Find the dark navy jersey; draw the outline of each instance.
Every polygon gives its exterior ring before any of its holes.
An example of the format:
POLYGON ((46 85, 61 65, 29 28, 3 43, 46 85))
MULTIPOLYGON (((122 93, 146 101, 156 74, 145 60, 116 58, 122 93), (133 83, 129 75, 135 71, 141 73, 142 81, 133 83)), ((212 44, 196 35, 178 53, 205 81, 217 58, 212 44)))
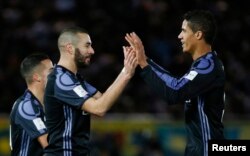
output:
POLYGON ((149 65, 143 69, 141 74, 144 80, 153 88, 167 100, 169 104, 175 104, 178 102, 185 102, 185 120, 187 132, 187 144, 185 154, 187 156, 207 156, 208 146, 208 140, 213 139, 224 139, 223 131, 224 127, 223 126, 222 119, 224 111, 224 94, 225 76, 223 66, 221 62, 218 58, 216 52, 210 52, 205 55, 199 58, 193 62, 190 69, 183 77, 179 78, 175 78, 162 68, 149 59, 149 65))
POLYGON ((75 74, 65 68, 61 66, 57 65, 54 69, 52 73, 48 77, 48 81, 46 87, 44 100, 45 100, 46 125, 48 129, 48 140, 49 144, 45 151, 47 155, 53 155, 68 156, 87 155, 90 150, 89 146, 90 132, 90 114, 81 110, 81 108, 84 103, 88 98, 93 96, 97 91, 97 90, 85 81, 82 78, 79 74, 75 74))
POLYGON ((28 90, 26 90, 24 94, 19 98, 17 100, 14 104, 10 115, 10 135, 11 155, 14 156, 42 156, 43 154, 43 149, 37 139, 40 136, 48 132, 47 131, 47 130, 44 123, 44 112, 42 106, 36 97, 28 90))

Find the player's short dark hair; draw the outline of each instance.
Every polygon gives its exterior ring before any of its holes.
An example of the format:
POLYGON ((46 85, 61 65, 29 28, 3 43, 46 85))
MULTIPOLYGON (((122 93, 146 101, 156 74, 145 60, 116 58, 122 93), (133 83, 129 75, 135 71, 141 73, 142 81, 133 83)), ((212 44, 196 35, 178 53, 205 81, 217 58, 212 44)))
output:
POLYGON ((79 40, 77 39, 79 39, 77 35, 77 34, 82 33, 89 34, 86 29, 80 27, 74 26, 75 27, 70 27, 66 28, 63 30, 62 31, 59 36, 58 41, 58 47, 60 50, 60 47, 63 43, 68 42, 69 42, 75 45, 76 44, 77 44, 79 40))
POLYGON ((186 13, 185 13, 183 18, 188 22, 188 26, 192 29, 193 32, 201 31, 203 32, 205 41, 209 44, 212 44, 215 38, 217 31, 217 25, 215 19, 213 15, 210 11, 204 10, 192 10, 194 11, 190 11, 186 13))
POLYGON ((28 84, 32 82, 32 76, 37 66, 38 67, 40 65, 43 60, 49 59, 48 55, 47 55, 43 53, 35 53, 30 55, 26 57, 25 57, 21 63, 20 67, 20 71, 22 76, 26 81, 28 84))

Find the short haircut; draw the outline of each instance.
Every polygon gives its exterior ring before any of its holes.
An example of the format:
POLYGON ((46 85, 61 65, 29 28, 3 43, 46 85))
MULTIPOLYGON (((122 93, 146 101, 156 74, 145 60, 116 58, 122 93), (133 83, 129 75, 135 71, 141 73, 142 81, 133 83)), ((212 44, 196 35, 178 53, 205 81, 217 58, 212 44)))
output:
POLYGON ((79 40, 77 39, 79 39, 77 35, 77 34, 81 33, 85 33, 88 34, 88 33, 84 28, 76 27, 71 27, 64 29, 61 33, 58 39, 58 47, 60 50, 60 47, 67 43, 71 43, 75 46, 78 42, 79 40))
POLYGON ((209 44, 212 45, 216 36, 217 30, 217 25, 214 17, 212 13, 208 11, 204 10, 192 10, 194 11, 190 11, 185 14, 184 15, 184 21, 185 19, 188 23, 188 25, 192 30, 194 32, 201 31, 203 32, 205 41, 209 44))
POLYGON ((20 70, 22 76, 25 80, 27 84, 31 84, 29 83, 33 82, 32 77, 34 73, 37 68, 41 63, 44 59, 45 60, 50 58, 45 54, 41 53, 35 53, 30 55, 26 57, 25 57, 21 63, 20 70))

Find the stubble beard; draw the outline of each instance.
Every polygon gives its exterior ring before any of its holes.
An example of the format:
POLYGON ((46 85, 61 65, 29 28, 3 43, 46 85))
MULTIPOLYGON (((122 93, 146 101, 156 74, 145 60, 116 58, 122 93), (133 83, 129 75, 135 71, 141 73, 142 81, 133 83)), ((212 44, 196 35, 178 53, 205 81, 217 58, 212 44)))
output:
POLYGON ((84 68, 88 66, 89 66, 90 63, 89 62, 87 63, 83 61, 86 59, 85 56, 84 56, 81 54, 79 49, 77 47, 75 50, 75 63, 78 69, 80 68, 84 68))

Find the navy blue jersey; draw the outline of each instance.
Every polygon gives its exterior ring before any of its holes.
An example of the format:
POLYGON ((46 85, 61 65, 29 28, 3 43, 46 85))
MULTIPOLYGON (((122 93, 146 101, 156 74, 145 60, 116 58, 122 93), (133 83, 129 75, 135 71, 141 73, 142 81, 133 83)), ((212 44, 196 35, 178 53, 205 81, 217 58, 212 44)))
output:
POLYGON ((218 58, 216 52, 210 52, 205 55, 199 58, 193 62, 190 69, 183 77, 179 78, 175 78, 162 68, 153 62, 154 61, 149 60, 149 65, 143 69, 141 74, 144 80, 153 88, 167 100, 169 104, 175 104, 179 102, 185 101, 185 121, 187 132, 187 144, 185 154, 187 156, 207 156, 208 146, 208 140, 213 139, 224 139, 223 131, 224 127, 223 126, 222 119, 224 111, 224 94, 225 76, 223 66, 221 62, 218 58))
POLYGON ((49 144, 45 151, 47 155, 53 155, 68 156, 87 155, 90 151, 89 147, 90 131, 90 114, 81 110, 82 106, 87 99, 95 94, 97 90, 85 81, 84 81, 80 75, 76 75, 62 66, 57 65, 54 69, 52 73, 48 76, 48 80, 45 92, 45 103, 46 125, 48 129, 48 140, 49 144))
POLYGON ((11 154, 13 156, 42 156, 43 154, 43 149, 37 139, 40 136, 48 132, 47 131, 47 130, 44 123, 44 112, 41 104, 35 96, 28 90, 26 90, 24 94, 19 98, 17 100, 13 106, 10 116, 10 132, 11 154))

